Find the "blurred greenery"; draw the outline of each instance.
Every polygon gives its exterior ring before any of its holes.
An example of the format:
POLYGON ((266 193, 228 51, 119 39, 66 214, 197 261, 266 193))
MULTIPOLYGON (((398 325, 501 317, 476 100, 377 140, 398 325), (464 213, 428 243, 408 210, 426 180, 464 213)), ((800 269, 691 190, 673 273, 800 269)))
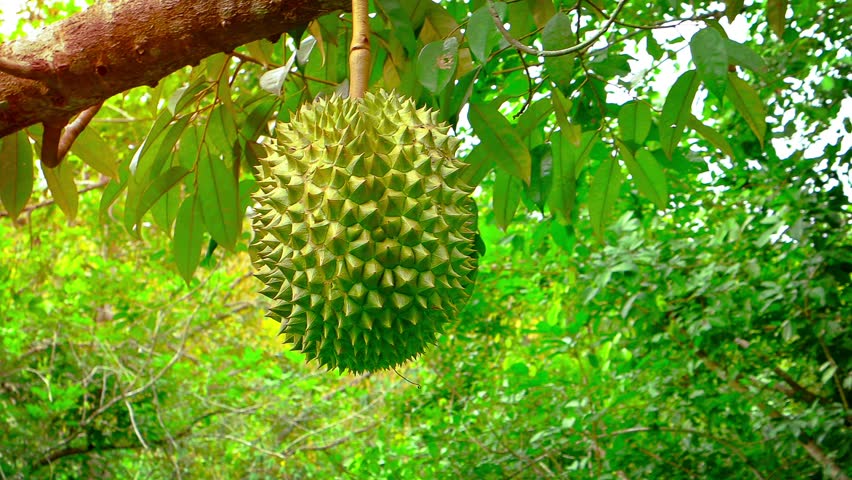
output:
MULTIPOLYGON (((175 265, 169 205, 159 204, 138 220, 132 199, 121 196, 129 177, 128 164, 176 89, 199 81, 223 57, 165 78, 158 87, 134 89, 110 100, 89 128, 100 135, 121 168, 121 180, 110 182, 75 152, 66 161, 81 189, 77 218, 66 217, 39 180, 21 217, 0 219, 0 478, 53 479, 100 478, 366 478, 370 479, 707 478, 807 479, 845 478, 852 473, 852 250, 849 130, 849 29, 844 2, 789 1, 792 13, 780 38, 778 19, 767 14, 784 2, 749 2, 742 16, 764 72, 746 77, 765 105, 768 128, 763 139, 731 102, 702 90, 678 148, 669 159, 661 138, 665 123, 627 119, 665 116, 668 102, 653 82, 686 71, 653 67, 628 81, 622 72, 639 69, 630 55, 668 59, 690 46, 684 37, 665 41, 629 24, 692 16, 719 11, 717 2, 628 2, 620 30, 642 42, 617 51, 555 63, 564 75, 545 82, 492 32, 467 41, 481 69, 477 82, 459 70, 454 85, 472 90, 470 101, 490 102, 482 118, 500 109, 535 165, 529 187, 508 173, 519 165, 478 153, 465 121, 456 126, 465 143, 461 155, 484 165, 477 175, 480 232, 486 246, 473 298, 436 347, 400 370, 355 377, 322 372, 279 344, 277 324, 263 318, 266 306, 245 250, 250 235, 246 219, 234 250, 224 253, 206 231, 194 276, 175 265), (599 165, 621 153, 652 156, 665 170, 667 192, 659 209, 659 185, 643 184, 621 155, 631 181, 618 184, 606 222, 590 214, 599 165), (565 210, 546 197, 552 181, 542 162, 574 141, 591 151, 571 154, 571 203, 565 210), (629 90, 632 99, 620 106, 600 99, 617 87, 629 90)), ((283 97, 264 96, 257 85, 264 69, 248 63, 231 66, 240 125, 287 118, 299 103, 316 94, 309 76, 339 83, 345 73, 341 51, 326 37, 325 63, 317 57, 285 81, 283 97)), ((486 25, 481 2, 441 2, 430 15, 446 22, 411 30, 410 2, 378 1, 388 21, 374 20, 383 44, 376 65, 392 65, 383 55, 421 48, 447 35, 448 24, 486 25)), ((374 82, 399 81, 398 87, 457 122, 466 99, 422 90, 408 65, 375 70, 374 82)), ((535 32, 559 9, 573 16, 574 2, 529 1, 505 4, 515 30, 535 32)), ((75 2, 30 1, 17 31, 77 12, 75 2)), ((193 137, 166 149, 178 165, 200 154, 203 142, 193 137)), ((264 53, 283 64, 286 42, 247 48, 244 55, 264 53)), ((239 178, 244 210, 253 180, 246 172, 239 178)), ((322 33, 337 32, 338 15, 321 18, 322 33)), ((199 95, 194 114, 222 102, 199 95)), ((723 15, 703 17, 715 29, 723 15)), ((166 195, 190 194, 187 184, 166 195)))

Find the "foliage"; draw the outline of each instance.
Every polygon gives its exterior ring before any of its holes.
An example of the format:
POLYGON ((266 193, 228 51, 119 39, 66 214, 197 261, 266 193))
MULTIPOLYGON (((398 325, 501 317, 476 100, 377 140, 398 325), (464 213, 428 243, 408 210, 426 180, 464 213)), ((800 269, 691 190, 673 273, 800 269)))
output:
MULTIPOLYGON (((500 34, 486 2, 429 2, 385 0, 375 2, 372 85, 393 88, 440 112, 465 141, 466 176, 478 189, 480 231, 487 247, 473 297, 456 324, 425 356, 400 371, 420 389, 391 374, 356 377, 321 374, 279 345, 248 270, 246 227, 261 141, 303 103, 335 91, 346 76, 347 15, 329 15, 275 44, 264 39, 109 100, 60 168, 33 182, 35 128, 1 140, 0 201, 15 220, 0 221, 0 419, 0 472, 8 478, 150 477, 157 478, 447 478, 847 478, 851 471, 852 319, 849 157, 849 6, 829 1, 625 2, 614 25, 589 48, 555 57, 520 52, 500 34)), ((515 40, 552 50, 577 45, 603 27, 616 2, 557 2, 530 0, 494 4, 515 40)), ((50 21, 75 5, 48 8, 35 1, 33 11, 50 21)))

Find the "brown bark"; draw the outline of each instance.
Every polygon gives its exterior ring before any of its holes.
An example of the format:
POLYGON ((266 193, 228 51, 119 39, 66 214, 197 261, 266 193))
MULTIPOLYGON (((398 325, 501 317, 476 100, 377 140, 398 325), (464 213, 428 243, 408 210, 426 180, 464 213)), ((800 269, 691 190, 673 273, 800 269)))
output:
POLYGON ((103 0, 82 12, 50 25, 31 38, 19 39, 0 45, 0 138, 33 124, 63 125, 76 114, 116 94, 140 85, 154 85, 163 77, 187 65, 194 65, 204 58, 216 53, 230 51, 242 44, 280 34, 298 25, 303 25, 323 14, 348 7, 347 0, 103 0))

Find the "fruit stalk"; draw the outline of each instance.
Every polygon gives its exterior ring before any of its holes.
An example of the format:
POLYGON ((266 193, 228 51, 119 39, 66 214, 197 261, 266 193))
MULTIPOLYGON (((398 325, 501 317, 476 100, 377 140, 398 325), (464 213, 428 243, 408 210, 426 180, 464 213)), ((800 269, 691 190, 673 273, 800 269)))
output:
POLYGON ((370 34, 369 19, 369 0, 352 0, 353 30, 349 57, 350 79, 349 97, 355 99, 363 98, 368 86, 371 58, 369 38, 370 34))

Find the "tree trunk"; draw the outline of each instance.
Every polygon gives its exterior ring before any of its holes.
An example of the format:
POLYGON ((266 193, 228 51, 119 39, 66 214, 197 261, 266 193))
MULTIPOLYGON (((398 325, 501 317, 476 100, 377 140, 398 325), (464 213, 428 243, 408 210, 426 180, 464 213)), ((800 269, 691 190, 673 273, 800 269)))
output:
POLYGON ((63 125, 75 114, 116 94, 141 85, 154 85, 162 78, 186 65, 194 65, 204 58, 216 53, 230 51, 238 46, 258 39, 276 36, 298 25, 304 25, 322 14, 349 7, 347 0, 108 0, 99 2, 80 13, 50 25, 33 37, 16 40, 0 45, 0 138, 33 124, 63 125))

